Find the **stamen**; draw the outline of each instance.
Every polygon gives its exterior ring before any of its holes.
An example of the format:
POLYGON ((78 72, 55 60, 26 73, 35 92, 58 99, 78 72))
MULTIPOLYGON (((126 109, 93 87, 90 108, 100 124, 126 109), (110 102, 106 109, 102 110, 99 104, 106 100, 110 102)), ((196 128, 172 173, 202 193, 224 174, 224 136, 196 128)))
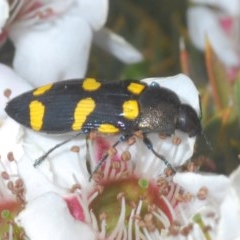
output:
POLYGON ((76 146, 72 146, 70 150, 73 152, 78 153, 80 152, 80 147, 75 145, 76 146))
POLYGON ((208 191, 207 187, 203 187, 201 188, 200 188, 197 194, 197 198, 200 200, 205 200, 207 197, 208 191))
POLYGON ((22 0, 15 1, 10 5, 11 12, 10 16, 7 22, 7 27, 17 19, 18 21, 18 25, 26 26, 30 26, 40 22, 44 20, 48 20, 65 12, 69 9, 74 2, 72 0, 52 2, 49 3, 37 2, 34 0, 27 0, 29 1, 22 0))
POLYGON ((169 231, 169 235, 172 236, 177 236, 178 235, 180 230, 180 226, 181 226, 179 222, 175 221, 170 225, 170 226, 168 230, 169 231))
POLYGON ((88 205, 90 205, 94 199, 96 199, 98 195, 100 195, 103 191, 103 187, 99 185, 98 184, 96 191, 89 197, 88 201, 88 205))
POLYGON ((174 175, 175 173, 175 169, 174 171, 172 167, 168 167, 164 169, 164 171, 165 177, 169 177, 174 175))
POLYGON ((9 180, 10 178, 9 174, 5 171, 4 170, 1 174, 1 177, 5 180, 9 180))
POLYGON ((184 237, 188 236, 193 229, 193 224, 191 223, 190 222, 187 226, 183 227, 180 231, 181 235, 186 236, 184 237))
POLYGON ((127 162, 131 160, 131 155, 129 151, 124 151, 121 155, 121 160, 125 162, 127 162))
POLYGON ((93 229, 93 230, 98 231, 99 231, 98 226, 98 222, 96 217, 92 210, 92 208, 89 212, 90 217, 91 221, 91 225, 93 229))
POLYGON ((111 158, 108 154, 107 160, 106 158, 105 163, 105 165, 103 174, 103 178, 106 180, 110 172, 111 168, 111 161, 112 163, 111 158))
POLYGON ((121 201, 121 206, 120 210, 121 209, 119 218, 115 228, 112 232, 110 236, 109 235, 109 239, 115 239, 118 234, 123 231, 124 222, 125 218, 126 208, 125 196, 124 193, 119 193, 117 197, 117 199, 121 201))
POLYGON ((112 167, 110 173, 108 177, 108 179, 115 179, 116 173, 117 172, 116 169, 117 171, 116 164, 112 164, 112 167))
POLYGON ((129 174, 127 170, 123 170, 125 169, 125 164, 122 162, 120 162, 120 168, 118 173, 116 174, 115 179, 120 179, 127 178, 125 177, 129 175, 129 174))
POLYGON ((152 239, 152 238, 150 234, 147 229, 148 228, 143 227, 142 230, 143 228, 143 232, 146 238, 148 239, 152 239))
POLYGON ((170 212, 170 216, 172 216, 172 219, 176 219, 176 214, 172 206, 173 206, 175 205, 171 205, 170 201, 168 201, 168 199, 164 196, 162 194, 161 198, 164 202, 167 207, 167 208, 170 212))
POLYGON ((15 160, 13 153, 14 152, 10 152, 7 154, 7 158, 10 162, 15 160))
POLYGON ((169 199, 172 206, 175 206, 177 202, 177 196, 179 196, 179 192, 180 194, 182 190, 180 186, 173 183, 169 183, 170 188, 169 195, 166 197, 169 199), (170 195, 171 194, 173 195, 170 195))
POLYGON ((127 142, 129 146, 130 146, 136 143, 136 139, 133 135, 132 137, 128 138, 127 142))
POLYGON ((9 224, 8 237, 9 240, 13 240, 13 228, 12 224, 9 224))
POLYGON ((133 219, 134 214, 135 210, 135 209, 134 207, 131 211, 130 216, 128 220, 128 234, 127 232, 128 239, 127 237, 128 240, 132 240, 132 233, 133 219))
POLYGON ((105 239, 106 237, 106 225, 107 227, 106 218, 107 218, 106 213, 101 213, 99 218, 100 218, 101 223, 100 228, 99 240, 100 239, 105 239))
POLYGON ((81 185, 77 183, 75 184, 71 187, 70 192, 74 193, 75 192, 79 190, 81 190, 81 185))
POLYGON ((179 145, 181 142, 182 141, 181 138, 177 137, 179 136, 174 136, 172 139, 172 143, 175 145, 179 145))
POLYGON ((8 88, 4 90, 4 93, 3 93, 6 98, 9 99, 9 97, 10 97, 12 92, 11 89, 8 88))
POLYGON ((135 223, 134 222, 135 229, 135 233, 136 239, 140 239, 141 232, 140 231, 139 225, 139 221, 141 218, 140 219, 140 214, 142 207, 143 201, 140 199, 138 203, 134 217, 135 223))
MULTIPOLYGON (((164 228, 168 228, 170 225, 170 221, 166 214, 159 208, 157 208, 156 211, 152 211, 152 213, 162 224, 163 222, 164 228)), ((173 207, 172 210, 174 211, 173 207)))
POLYGON ((148 232, 154 232, 156 229, 156 224, 154 222, 153 215, 152 213, 148 213, 144 216, 143 220, 145 224, 146 228, 148 232))
POLYGON ((14 0, 12 4, 10 6, 10 11, 11 13, 7 21, 6 27, 7 26, 11 23, 13 22, 13 21, 17 16, 22 8, 23 5, 24 7, 25 1, 26 0, 14 0))

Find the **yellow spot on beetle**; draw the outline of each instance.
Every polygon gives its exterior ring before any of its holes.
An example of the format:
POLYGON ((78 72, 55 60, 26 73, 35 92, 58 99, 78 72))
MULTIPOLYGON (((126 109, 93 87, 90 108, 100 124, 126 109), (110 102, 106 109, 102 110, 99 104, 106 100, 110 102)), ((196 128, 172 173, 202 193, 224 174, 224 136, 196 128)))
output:
POLYGON ((36 131, 40 131, 42 127, 43 124, 43 120, 45 111, 45 106, 39 101, 35 100, 31 102, 30 102, 29 106, 30 120, 30 125, 32 129, 36 131))
POLYGON ((117 133, 119 132, 119 128, 118 128, 111 124, 101 124, 98 129, 99 132, 102 133, 107 133, 112 134, 117 133))
POLYGON ((75 131, 80 131, 83 125, 87 119, 88 115, 94 110, 96 105, 94 100, 91 98, 87 98, 80 100, 77 105, 74 112, 74 121, 72 125, 72 129, 75 131))
POLYGON ((138 117, 139 113, 139 109, 138 102, 135 100, 128 100, 123 103, 123 111, 122 115, 126 118, 132 120, 136 119, 138 117))
POLYGON ((140 83, 137 83, 133 82, 129 84, 127 88, 130 92, 137 95, 139 94, 144 90, 146 86, 140 83))
POLYGON ((38 96, 43 94, 50 90, 52 88, 53 84, 49 84, 38 88, 33 92, 33 96, 38 96))
POLYGON ((93 78, 87 78, 83 81, 83 85, 82 86, 84 90, 89 91, 94 91, 98 89, 101 85, 102 84, 95 79, 93 78))

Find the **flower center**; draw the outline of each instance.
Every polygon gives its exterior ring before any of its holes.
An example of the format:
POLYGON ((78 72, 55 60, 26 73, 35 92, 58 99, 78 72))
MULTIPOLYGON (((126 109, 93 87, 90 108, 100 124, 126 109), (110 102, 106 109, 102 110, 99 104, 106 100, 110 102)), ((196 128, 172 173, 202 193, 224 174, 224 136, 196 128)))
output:
POLYGON ((167 201, 165 196, 161 194, 163 188, 161 185, 160 187, 145 179, 129 178, 131 179, 124 179, 107 182, 103 184, 103 191, 91 202, 90 207, 97 220, 102 235, 105 233, 110 239, 114 239, 120 236, 123 237, 125 233, 128 235, 128 239, 138 239, 142 233, 144 235, 152 234, 155 232, 160 232, 164 229, 168 228, 173 221, 172 211, 171 207, 167 201))

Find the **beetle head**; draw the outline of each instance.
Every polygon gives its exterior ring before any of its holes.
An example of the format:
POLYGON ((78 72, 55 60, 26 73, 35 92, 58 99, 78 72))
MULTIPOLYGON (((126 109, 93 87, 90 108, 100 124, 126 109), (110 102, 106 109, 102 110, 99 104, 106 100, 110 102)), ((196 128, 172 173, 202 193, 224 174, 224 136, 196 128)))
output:
POLYGON ((201 125, 200 120, 195 110, 190 106, 185 104, 181 104, 179 108, 179 112, 178 119, 177 123, 176 128, 186 133, 188 133, 189 137, 193 137, 202 133, 202 129, 201 125))

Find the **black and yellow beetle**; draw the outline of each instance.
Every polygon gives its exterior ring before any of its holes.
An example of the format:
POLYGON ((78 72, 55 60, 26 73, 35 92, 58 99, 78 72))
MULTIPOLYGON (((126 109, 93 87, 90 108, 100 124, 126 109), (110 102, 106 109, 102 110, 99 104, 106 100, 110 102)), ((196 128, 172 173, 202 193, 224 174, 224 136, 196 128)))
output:
MULTIPOLYGON (((174 92, 155 83, 148 85, 146 83, 133 80, 119 81, 115 82, 99 81, 93 78, 68 80, 46 85, 24 93, 9 101, 5 109, 8 115, 24 126, 40 132, 55 133, 77 132, 79 134, 88 134, 90 131, 95 130, 104 134, 115 134, 130 135, 139 130, 145 135, 151 132, 156 132, 170 136, 178 129, 186 133, 191 137, 195 136, 201 133, 202 129, 198 115, 190 105, 182 104, 178 96, 174 92)), ((152 146, 145 138, 145 142, 151 150, 152 146)))

